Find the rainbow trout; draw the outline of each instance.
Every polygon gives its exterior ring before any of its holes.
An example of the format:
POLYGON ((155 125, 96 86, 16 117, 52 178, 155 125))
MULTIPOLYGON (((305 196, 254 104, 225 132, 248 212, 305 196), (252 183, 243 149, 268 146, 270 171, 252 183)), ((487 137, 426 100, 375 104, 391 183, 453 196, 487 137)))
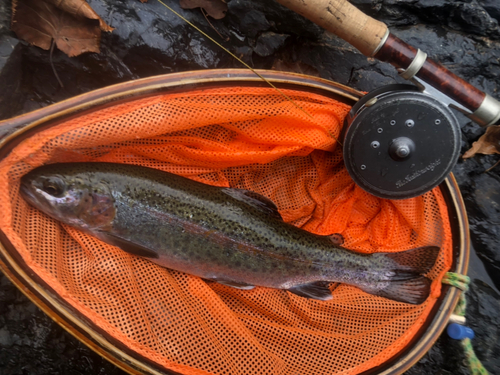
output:
POLYGON ((284 222, 272 201, 258 194, 247 190, 210 186, 176 175, 149 168, 122 164, 100 163, 69 163, 41 166, 21 178, 21 194, 29 203, 54 218, 84 231, 127 252, 146 258, 162 266, 242 289, 250 289, 256 286, 284 289, 301 296, 323 300, 332 298, 328 282, 339 282, 353 285, 368 293, 403 302, 414 304, 421 304, 429 296, 430 280, 423 275, 431 269, 440 249, 434 246, 423 247, 396 253, 360 254, 341 247, 334 237, 316 235, 284 222))

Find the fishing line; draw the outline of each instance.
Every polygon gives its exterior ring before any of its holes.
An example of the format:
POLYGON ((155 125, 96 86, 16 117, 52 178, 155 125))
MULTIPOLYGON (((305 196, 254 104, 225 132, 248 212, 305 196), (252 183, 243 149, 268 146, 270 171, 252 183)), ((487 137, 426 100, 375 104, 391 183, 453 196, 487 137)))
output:
MULTIPOLYGON (((271 82, 264 77, 241 59, 234 54, 218 42, 195 25, 173 9, 164 3, 162 0, 157 1, 181 19, 196 30, 231 56, 238 61, 243 65, 250 70, 261 79, 268 84, 287 100, 304 113, 310 118, 314 120, 313 116, 304 109, 278 88, 271 82)), ((342 143, 328 130, 329 135, 342 147, 342 143)))

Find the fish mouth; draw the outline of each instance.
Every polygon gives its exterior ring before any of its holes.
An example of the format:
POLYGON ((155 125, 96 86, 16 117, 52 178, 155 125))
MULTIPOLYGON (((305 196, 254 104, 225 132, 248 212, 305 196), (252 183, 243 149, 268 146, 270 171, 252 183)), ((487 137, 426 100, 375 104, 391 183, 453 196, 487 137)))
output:
POLYGON ((29 187, 27 183, 23 182, 21 182, 20 189, 20 193, 23 198, 30 203, 33 203, 37 201, 36 197, 29 187))

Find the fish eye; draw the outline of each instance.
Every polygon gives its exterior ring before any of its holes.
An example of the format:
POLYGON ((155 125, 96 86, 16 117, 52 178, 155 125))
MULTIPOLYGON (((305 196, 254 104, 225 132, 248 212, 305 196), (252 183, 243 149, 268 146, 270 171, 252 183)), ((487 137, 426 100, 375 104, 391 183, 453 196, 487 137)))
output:
POLYGON ((55 197, 61 197, 64 191, 64 185, 62 181, 58 178, 48 178, 50 179, 46 179, 43 183, 42 190, 44 191, 48 194, 55 197))

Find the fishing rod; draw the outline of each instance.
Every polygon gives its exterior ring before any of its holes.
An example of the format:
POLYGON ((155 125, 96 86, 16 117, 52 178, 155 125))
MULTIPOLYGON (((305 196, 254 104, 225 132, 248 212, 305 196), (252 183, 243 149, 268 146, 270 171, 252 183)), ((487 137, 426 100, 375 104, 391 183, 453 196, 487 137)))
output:
POLYGON ((420 195, 440 184, 457 162, 460 150, 460 127, 451 108, 459 111, 478 124, 485 127, 496 124, 500 121, 500 102, 468 83, 428 57, 426 53, 409 45, 392 34, 385 24, 370 17, 359 10, 346 0, 277 0, 278 2, 348 42, 366 56, 390 63, 397 69, 401 77, 414 84, 392 85, 379 88, 369 93, 354 106, 347 117, 343 131, 344 159, 347 170, 355 182, 363 189, 377 196, 392 199, 408 198, 420 195))
POLYGON ((441 65, 428 58, 426 53, 409 45, 392 34, 385 24, 366 15, 345 0, 276 0, 281 4, 302 15, 318 25, 340 37, 356 48, 367 57, 373 57, 381 61, 390 63, 397 68, 403 78, 407 80, 415 79, 419 83, 424 85, 425 89, 429 90, 428 85, 448 97, 449 104, 461 111, 473 121, 482 126, 487 126, 495 124, 500 120, 500 102, 460 78, 441 65))

